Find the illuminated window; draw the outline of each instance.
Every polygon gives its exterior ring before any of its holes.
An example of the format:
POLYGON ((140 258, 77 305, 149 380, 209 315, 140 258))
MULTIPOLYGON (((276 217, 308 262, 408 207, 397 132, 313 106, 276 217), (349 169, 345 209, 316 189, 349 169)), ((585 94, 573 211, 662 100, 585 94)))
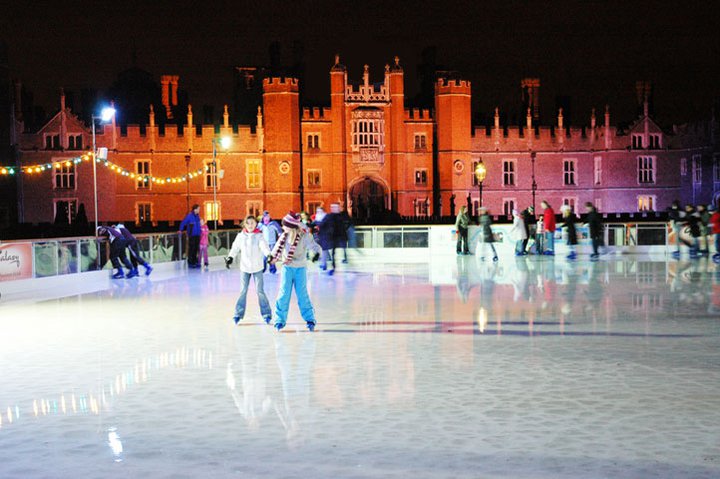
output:
POLYGON ((76 171, 75 167, 75 163, 68 161, 64 162, 59 162, 55 164, 54 171, 54 189, 75 189, 76 185, 75 176, 76 171))
POLYGON ((137 202, 136 205, 136 223, 140 224, 143 223, 147 223, 152 221, 152 204, 148 202, 137 202))
POLYGON ((137 175, 136 180, 136 189, 151 189, 151 182, 149 178, 151 174, 150 171, 150 160, 136 160, 136 167, 135 171, 137 175))
POLYGON ((379 146, 384 145, 384 122, 380 119, 369 119, 361 118, 353 120, 353 146, 363 147, 370 146, 379 146))
POLYGON ((512 217, 512 212, 515 208, 516 202, 515 198, 504 198, 503 201, 503 214, 508 217, 512 217))
POLYGON ((602 158, 598 156, 594 158, 594 184, 596 185, 600 185, 602 181, 602 158))
POLYGON ((307 183, 308 187, 316 188, 321 186, 321 171, 318 169, 307 169, 307 183))
POLYGON ((261 187, 261 173, 260 160, 247 160, 246 165, 246 169, 247 189, 256 189, 261 187))
POLYGON ((654 211, 656 204, 656 196, 652 195, 640 195, 637 197, 638 203, 638 212, 647 211, 654 211))
POLYGON ((576 185, 576 164, 575 160, 564 160, 563 166, 564 176, 564 185, 576 185))
POLYGON ((415 185, 419 186, 423 186, 427 185, 428 181, 427 174, 427 169, 415 169, 414 173, 415 181, 415 185))
POLYGON ((206 191, 210 191, 220 188, 218 170, 219 172, 219 166, 217 161, 213 162, 213 160, 204 160, 204 187, 206 191))
POLYGON ((640 156, 636 159, 638 160, 638 183, 643 184, 654 184, 655 182, 656 171, 655 170, 655 158, 651 156, 640 156))
POLYGON ((429 209, 429 201, 426 197, 425 199, 413 199, 414 206, 415 216, 427 216, 429 209))
POLYGON ((515 160, 503 160, 503 186, 515 186, 515 175, 516 165, 515 160))
POLYGON ((220 220, 220 212, 221 206, 219 202, 216 203, 212 202, 204 202, 205 220, 210 221, 220 220))

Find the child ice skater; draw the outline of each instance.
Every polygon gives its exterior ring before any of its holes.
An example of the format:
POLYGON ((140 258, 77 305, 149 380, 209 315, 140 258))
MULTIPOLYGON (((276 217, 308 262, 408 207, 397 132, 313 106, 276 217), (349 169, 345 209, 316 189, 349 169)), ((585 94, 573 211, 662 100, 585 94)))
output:
POLYGON ((322 250, 314 240, 311 233, 306 230, 299 216, 293 212, 289 212, 282 220, 282 227, 283 231, 271 253, 270 263, 283 264, 280 277, 280 286, 276 303, 276 314, 275 327, 278 331, 284 328, 286 324, 290 300, 293 286, 295 290, 301 315, 309 330, 313 331, 316 324, 314 310, 307 291, 307 263, 306 254, 309 249, 314 252, 312 260, 316 262, 322 250))
POLYGON ((244 220, 243 230, 236 236, 229 253, 225 260, 227 269, 232 264, 235 257, 240 253, 241 287, 241 291, 235 307, 233 320, 237 325, 244 317, 245 313, 247 293, 251 275, 254 279, 257 291, 262 318, 268 325, 272 319, 271 307, 265 292, 263 282, 264 260, 271 253, 261 231, 257 227, 257 220, 251 215, 244 220))
POLYGON ((200 239, 199 243, 198 264, 202 261, 205 268, 209 267, 208 247, 209 243, 209 228, 205 219, 200 219, 200 239))

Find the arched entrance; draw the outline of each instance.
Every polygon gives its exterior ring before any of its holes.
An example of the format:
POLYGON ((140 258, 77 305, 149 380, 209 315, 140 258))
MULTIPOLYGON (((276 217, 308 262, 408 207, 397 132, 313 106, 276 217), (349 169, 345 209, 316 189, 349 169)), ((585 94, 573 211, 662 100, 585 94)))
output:
POLYGON ((361 223, 377 221, 384 215, 387 209, 387 191, 385 186, 375 179, 366 176, 357 180, 351 187, 349 191, 349 199, 351 202, 351 212, 356 221, 361 223))

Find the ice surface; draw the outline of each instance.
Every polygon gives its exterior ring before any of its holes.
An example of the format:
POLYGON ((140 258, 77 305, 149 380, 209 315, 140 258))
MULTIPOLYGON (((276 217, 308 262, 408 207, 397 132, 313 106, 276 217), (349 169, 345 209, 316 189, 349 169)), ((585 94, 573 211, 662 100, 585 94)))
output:
MULTIPOLYGON (((310 267, 309 284, 318 322, 315 334, 304 329, 294 298, 286 330, 279 334, 261 321, 253 284, 248 295, 248 316, 236 327, 231 320, 239 282, 238 270, 188 271, 101 284, 98 291, 61 298, 0 302, 0 478, 74 477, 416 478, 718 478, 720 470, 720 271, 710 262, 657 262, 623 259, 570 263, 558 258, 520 258, 495 265, 479 262, 473 257, 445 257, 428 264, 352 264, 331 277, 310 267)), ((271 302, 277 293, 278 277, 267 274, 265 284, 271 302)))

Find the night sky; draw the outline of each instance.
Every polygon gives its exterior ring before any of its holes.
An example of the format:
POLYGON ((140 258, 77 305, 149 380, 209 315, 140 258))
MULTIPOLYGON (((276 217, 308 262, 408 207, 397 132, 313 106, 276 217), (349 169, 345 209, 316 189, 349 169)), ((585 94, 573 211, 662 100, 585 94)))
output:
POLYGON ((158 79, 161 74, 180 74, 180 86, 188 92, 192 105, 232 103, 233 66, 269 64, 269 44, 280 41, 284 62, 291 63, 293 42, 302 42, 306 67, 306 95, 322 104, 329 104, 329 72, 335 52, 340 54, 352 80, 360 80, 364 63, 370 64, 372 80, 381 81, 384 64, 399 54, 406 76, 406 97, 411 97, 418 91, 417 72, 424 47, 435 46, 437 64, 472 81, 476 116, 490 115, 496 104, 505 109, 520 107, 520 79, 526 76, 540 77, 542 108, 546 120, 552 117, 557 95, 571 98, 574 124, 587 124, 592 106, 600 111, 609 101, 614 115, 613 122, 631 120, 635 113, 634 81, 644 79, 654 82, 656 114, 665 124, 709 117, 712 104, 720 95, 720 35, 717 28, 718 1, 665 3, 638 1, 469 1, 444 2, 422 1, 265 1, 190 2, 130 1, 102 2, 96 1, 54 2, 49 6, 17 1, 4 8, 0 20, 0 38, 7 44, 12 77, 19 78, 47 110, 56 109, 58 87, 75 90, 85 87, 107 89, 119 72, 132 66, 134 50, 138 65, 158 79))

